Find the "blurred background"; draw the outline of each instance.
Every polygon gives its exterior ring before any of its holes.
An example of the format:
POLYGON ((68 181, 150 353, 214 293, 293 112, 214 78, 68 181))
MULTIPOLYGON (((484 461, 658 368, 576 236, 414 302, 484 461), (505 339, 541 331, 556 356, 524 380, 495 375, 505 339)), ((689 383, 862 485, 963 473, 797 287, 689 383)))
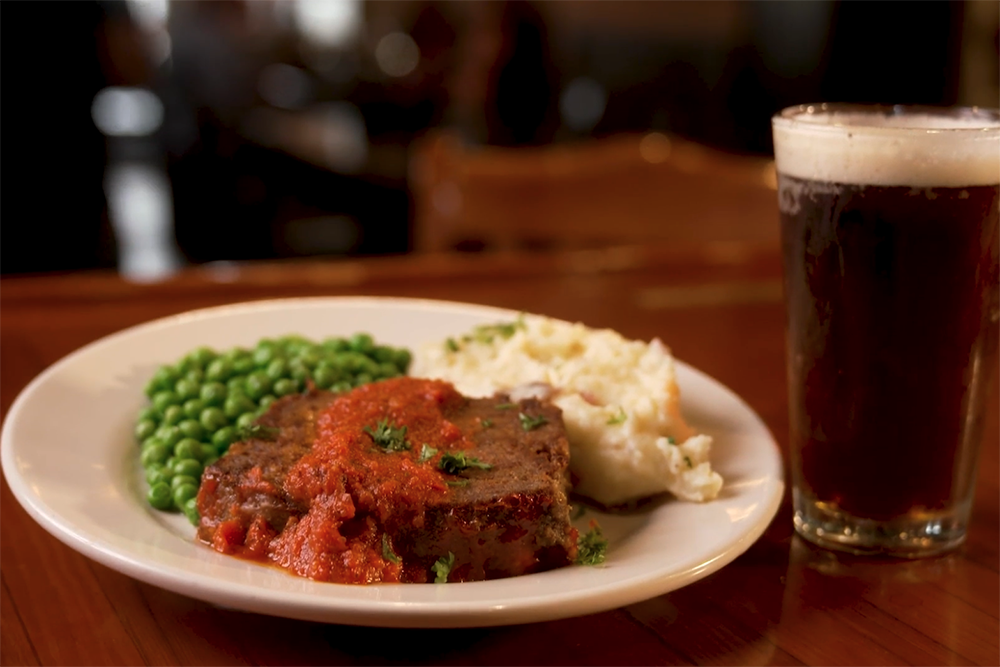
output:
MULTIPOLYGON (((1000 4, 992 0, 895 2, 732 0, 697 2, 598 0, 452 2, 337 0, 145 0, 46 2, 7 0, 0 4, 2 39, 2 228, 0 270, 5 274, 107 268, 136 280, 157 280, 187 265, 251 260, 384 255, 414 251, 420 206, 414 191, 422 177, 414 156, 426 138, 445 131, 466 149, 545 149, 623 135, 644 137, 643 154, 674 141, 765 161, 770 155, 769 117, 784 105, 831 101, 999 106, 1000 4)), ((449 208, 448 189, 438 189, 435 207, 449 208)))

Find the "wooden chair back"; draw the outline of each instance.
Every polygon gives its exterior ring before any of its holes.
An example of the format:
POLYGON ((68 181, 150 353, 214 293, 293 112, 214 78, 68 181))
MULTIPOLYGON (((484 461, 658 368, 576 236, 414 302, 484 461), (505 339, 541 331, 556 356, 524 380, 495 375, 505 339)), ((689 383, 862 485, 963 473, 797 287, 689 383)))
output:
POLYGON ((688 141, 658 133, 620 135, 568 144, 517 148, 489 147, 466 148, 453 134, 434 131, 416 144, 409 167, 411 189, 414 199, 414 246, 416 251, 444 251, 464 247, 507 249, 538 246, 589 247, 656 242, 694 244, 731 241, 778 245, 779 229, 773 160, 725 154, 688 141))

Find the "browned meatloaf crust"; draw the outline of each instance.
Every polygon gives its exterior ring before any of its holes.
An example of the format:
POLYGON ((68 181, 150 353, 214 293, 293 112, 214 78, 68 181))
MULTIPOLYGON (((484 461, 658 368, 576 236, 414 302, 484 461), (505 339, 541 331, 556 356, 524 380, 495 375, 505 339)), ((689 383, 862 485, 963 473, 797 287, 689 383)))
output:
MULTIPOLYGON (((403 562, 403 581, 422 582, 434 579, 433 564, 448 551, 456 556, 448 581, 496 579, 569 565, 576 556, 576 532, 570 525, 568 461, 569 448, 559 407, 531 399, 512 405, 506 394, 484 399, 468 399, 444 415, 476 444, 470 454, 492 466, 489 470, 468 469, 458 478, 444 476, 457 482, 443 497, 429 501, 426 508, 402 508, 398 516, 387 520, 383 527, 391 536, 392 548, 403 562), (544 416, 544 423, 528 431, 520 421, 519 413, 544 416), (417 528, 412 520, 415 512, 422 514, 422 526, 417 528)), ((276 439, 252 439, 234 444, 227 454, 205 470, 199 504, 202 520, 198 535, 210 543, 220 523, 238 521, 245 533, 262 516, 274 534, 283 530, 290 517, 300 517, 309 509, 291 499, 283 485, 290 468, 309 451, 316 436, 316 418, 337 396, 318 391, 278 400, 258 422, 265 429, 275 429, 276 439)))

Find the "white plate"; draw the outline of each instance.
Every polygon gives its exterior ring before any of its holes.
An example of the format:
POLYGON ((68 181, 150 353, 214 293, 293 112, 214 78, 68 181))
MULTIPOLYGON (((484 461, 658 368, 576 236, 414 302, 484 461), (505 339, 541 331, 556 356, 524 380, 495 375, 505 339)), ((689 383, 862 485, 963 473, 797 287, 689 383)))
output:
POLYGON ((94 342, 58 362, 30 383, 12 405, 2 432, 2 467, 11 490, 32 517, 57 538, 84 555, 136 579, 219 605, 279 616, 358 625, 410 627, 486 626, 540 621, 599 612, 653 597, 692 583, 731 562, 760 536, 777 511, 783 490, 782 459, 766 426, 739 397, 701 372, 679 362, 678 377, 684 413, 694 426, 714 436, 713 465, 727 480, 719 499, 703 504, 666 500, 624 517, 588 511, 579 521, 597 518, 610 542, 606 564, 596 567, 575 566, 510 579, 442 585, 390 584, 359 586, 312 582, 274 568, 222 555, 195 541, 193 528, 182 516, 156 512, 145 503, 137 452, 131 433, 136 413, 146 402, 141 389, 159 364, 172 363, 196 346, 252 346, 261 338, 296 332, 314 339, 368 331, 381 343, 411 346, 465 332, 478 323, 512 320, 518 313, 486 307, 419 300, 367 298, 322 298, 260 302, 202 310, 141 325, 94 342))

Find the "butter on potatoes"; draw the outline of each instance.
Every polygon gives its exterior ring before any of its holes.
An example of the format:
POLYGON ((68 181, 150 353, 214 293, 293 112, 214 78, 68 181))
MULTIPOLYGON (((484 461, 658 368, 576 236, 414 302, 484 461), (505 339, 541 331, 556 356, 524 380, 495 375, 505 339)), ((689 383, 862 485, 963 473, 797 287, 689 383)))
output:
POLYGON ((628 340, 613 330, 601 330, 540 316, 524 315, 516 322, 478 327, 466 336, 423 344, 415 351, 411 375, 449 380, 462 394, 485 397, 499 391, 509 392, 516 399, 532 394, 546 394, 562 410, 571 450, 570 469, 576 480, 575 492, 608 506, 618 505, 667 491, 684 500, 703 501, 717 497, 723 479, 710 467, 711 437, 696 432, 682 420, 673 356, 658 338, 648 343, 628 340))

